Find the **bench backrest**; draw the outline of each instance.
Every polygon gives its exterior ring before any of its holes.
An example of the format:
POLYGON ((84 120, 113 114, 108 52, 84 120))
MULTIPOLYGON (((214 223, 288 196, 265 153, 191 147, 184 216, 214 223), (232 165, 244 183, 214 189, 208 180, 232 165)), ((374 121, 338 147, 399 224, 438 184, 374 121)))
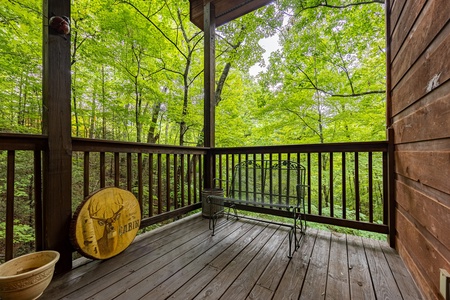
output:
MULTIPOLYGON (((298 201, 303 195, 297 195, 297 186, 305 186, 305 168, 299 163, 287 160, 268 161, 256 160, 248 160, 235 165, 233 172, 232 180, 228 194, 231 198, 253 202, 257 202, 268 204, 299 205, 298 201)), ((298 189, 301 193, 303 189, 298 189)))

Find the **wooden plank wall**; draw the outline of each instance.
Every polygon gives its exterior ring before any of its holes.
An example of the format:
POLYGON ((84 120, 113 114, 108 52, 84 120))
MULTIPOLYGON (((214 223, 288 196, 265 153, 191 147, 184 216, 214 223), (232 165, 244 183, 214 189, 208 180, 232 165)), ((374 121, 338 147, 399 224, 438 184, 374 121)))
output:
POLYGON ((439 288, 439 269, 444 268, 450 271, 450 49, 450 0, 391 0, 388 20, 388 41, 390 41, 390 74, 391 82, 387 82, 391 92, 388 104, 388 117, 394 131, 395 155, 395 192, 397 204, 396 215, 396 246, 401 256, 427 299, 440 299, 439 288))

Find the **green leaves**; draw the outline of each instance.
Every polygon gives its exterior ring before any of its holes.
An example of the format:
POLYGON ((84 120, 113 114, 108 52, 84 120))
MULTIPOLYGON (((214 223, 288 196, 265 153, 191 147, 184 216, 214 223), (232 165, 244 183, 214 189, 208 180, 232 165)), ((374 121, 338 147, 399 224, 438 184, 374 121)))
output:
MULTIPOLYGON (((216 51, 216 83, 220 98, 216 119, 217 146, 308 143, 384 139, 384 85, 385 80, 384 27, 384 15, 382 1, 364 2, 341 0, 309 0, 305 1, 278 1, 217 28, 216 51), (266 50, 258 43, 262 38, 278 35, 281 49, 272 53, 268 61, 261 60, 266 50), (257 79, 249 76, 248 69, 255 64, 265 65, 266 69, 257 79)), ((72 34, 72 103, 74 136, 175 144, 200 144, 203 127, 203 34, 189 20, 189 2, 174 0, 158 1, 124 0, 93 1, 81 0, 73 3, 71 8, 72 34)), ((0 10, 0 87, 1 113, 5 116, 0 123, 0 130, 39 133, 41 118, 41 75, 42 23, 41 4, 28 0, 19 2, 9 0, 0 10)))

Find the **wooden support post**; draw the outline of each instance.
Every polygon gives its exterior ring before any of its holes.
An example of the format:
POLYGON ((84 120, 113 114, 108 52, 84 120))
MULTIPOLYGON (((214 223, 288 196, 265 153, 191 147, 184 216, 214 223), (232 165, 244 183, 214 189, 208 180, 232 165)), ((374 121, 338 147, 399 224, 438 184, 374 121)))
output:
POLYGON ((70 18, 70 0, 43 0, 44 19, 43 24, 43 134, 48 135, 48 148, 44 153, 43 176, 43 248, 55 250, 59 252, 61 256, 56 268, 58 274, 72 269, 72 249, 69 239, 70 222, 72 213, 71 208, 72 168, 71 111, 71 72, 70 49, 70 36, 54 32, 48 25, 49 19, 53 16, 66 16, 70 18))
POLYGON ((386 8, 386 61, 386 121, 388 145, 388 221, 389 233, 388 237, 389 243, 392 248, 395 248, 396 232, 396 221, 395 217, 396 209, 395 174, 395 155, 394 130, 392 127, 392 99, 391 92, 392 86, 391 44, 391 28, 390 17, 391 11, 390 0, 386 0, 385 6, 386 8))
POLYGON ((388 131, 388 221, 389 233, 388 237, 389 243, 392 248, 397 248, 395 243, 396 239, 396 211, 397 207, 396 202, 396 193, 395 184, 396 186, 395 177, 395 151, 394 136, 394 132, 393 128, 389 128, 388 131))
MULTIPOLYGON (((204 147, 215 147, 215 10, 214 6, 211 2, 207 2, 204 7, 204 89, 204 147)), ((204 164, 204 188, 213 188, 214 166, 214 159, 209 151, 209 154, 205 155, 204 164)))

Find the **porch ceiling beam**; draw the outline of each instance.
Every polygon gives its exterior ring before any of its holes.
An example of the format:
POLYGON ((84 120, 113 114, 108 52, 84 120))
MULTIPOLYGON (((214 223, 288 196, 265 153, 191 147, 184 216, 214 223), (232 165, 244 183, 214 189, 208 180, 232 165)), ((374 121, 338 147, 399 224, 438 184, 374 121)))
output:
POLYGON ((204 30, 204 6, 208 3, 213 4, 215 8, 215 12, 214 16, 216 21, 216 28, 226 23, 246 14, 266 5, 274 1, 275 0, 214 0, 210 1, 204 0, 190 0, 190 18, 191 22, 195 24, 200 29, 204 30))

